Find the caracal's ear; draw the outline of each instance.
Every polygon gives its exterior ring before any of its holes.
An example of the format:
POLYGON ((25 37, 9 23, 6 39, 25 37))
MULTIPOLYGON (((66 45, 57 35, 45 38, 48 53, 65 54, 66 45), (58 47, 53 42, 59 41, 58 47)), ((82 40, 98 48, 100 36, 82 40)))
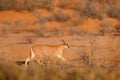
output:
POLYGON ((69 49, 71 47, 67 44, 69 43, 66 43, 63 39, 61 40, 63 43, 63 45, 67 45, 69 49))
POLYGON ((62 39, 61 41, 62 41, 64 45, 68 44, 62 39))

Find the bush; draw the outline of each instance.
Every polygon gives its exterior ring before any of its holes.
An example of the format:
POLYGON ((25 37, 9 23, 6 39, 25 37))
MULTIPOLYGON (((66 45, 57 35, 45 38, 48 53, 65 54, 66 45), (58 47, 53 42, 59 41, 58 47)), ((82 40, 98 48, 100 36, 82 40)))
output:
POLYGON ((47 17, 39 15, 35 17, 37 17, 37 21, 36 19, 35 24, 45 24, 47 21, 48 23, 49 17, 47 17))
POLYGON ((84 12, 84 16, 95 18, 97 18, 101 20, 103 18, 103 14, 102 10, 98 10, 97 8, 99 4, 99 3, 95 1, 89 2, 89 1, 85 4, 85 8, 83 12, 84 12))
MULTIPOLYGON (((44 8, 50 10, 54 9, 53 8, 53 3, 54 5, 53 0, 38 0, 39 2, 38 8, 44 8)), ((33 2, 34 2, 34 1, 33 0, 33 2)))
POLYGON ((52 9, 52 3, 53 5, 52 0, 35 0, 37 1, 31 0, 0 0, 0 10, 12 10, 10 9, 19 11, 24 10, 32 11, 37 8, 44 8, 49 10, 52 9))
POLYGON ((117 33, 120 33, 120 24, 117 24, 115 27, 117 33))
POLYGON ((102 22, 98 27, 99 32, 101 35, 105 35, 106 33, 110 33, 114 32, 115 28, 114 29, 115 24, 111 22, 104 20, 102 22))
POLYGON ((13 8, 14 6, 15 8, 15 4, 17 0, 0 0, 0 10, 8 10, 13 8))
POLYGON ((9 31, 8 28, 9 27, 4 26, 0 28, 0 36, 5 37, 7 36, 9 31))
POLYGON ((110 5, 108 10, 107 13, 108 16, 111 17, 115 18, 120 19, 120 5, 110 5))
POLYGON ((58 7, 65 9, 63 8, 70 8, 70 6, 75 2, 72 0, 68 0, 70 1, 65 0, 67 1, 63 0, 60 0, 58 4, 58 7))
POLYGON ((46 31, 47 33, 47 28, 43 27, 45 26, 41 26, 37 28, 33 31, 36 36, 39 37, 45 37, 46 31))
POLYGON ((66 14, 59 10, 60 11, 53 12, 51 18, 56 21, 63 22, 64 22, 70 19, 70 16, 66 14))
POLYGON ((35 42, 35 37, 31 36, 26 36, 24 39, 27 44, 31 44, 35 42))

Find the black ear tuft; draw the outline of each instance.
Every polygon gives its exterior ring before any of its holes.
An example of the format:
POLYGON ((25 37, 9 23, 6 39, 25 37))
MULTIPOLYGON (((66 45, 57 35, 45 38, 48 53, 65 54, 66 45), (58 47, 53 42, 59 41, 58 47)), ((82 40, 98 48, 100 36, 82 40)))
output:
POLYGON ((63 44, 67 44, 62 38, 61 42, 62 40, 63 44))
POLYGON ((63 45, 67 45, 68 47, 69 48, 70 48, 68 44, 68 42, 67 44, 64 40, 60 40, 63 42, 63 45))

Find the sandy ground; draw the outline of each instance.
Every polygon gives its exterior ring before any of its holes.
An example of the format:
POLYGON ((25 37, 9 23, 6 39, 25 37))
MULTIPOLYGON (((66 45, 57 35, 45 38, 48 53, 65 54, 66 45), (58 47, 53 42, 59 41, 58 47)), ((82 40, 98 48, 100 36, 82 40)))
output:
POLYGON ((63 55, 67 60, 71 61, 75 59, 78 59, 82 53, 83 54, 87 53, 90 54, 93 50, 93 54, 97 56, 99 57, 97 58, 105 57, 103 58, 109 59, 113 59, 116 55, 120 55, 120 37, 101 36, 64 36, 58 37, 42 38, 36 38, 36 39, 33 44, 28 44, 24 39, 24 37, 27 37, 25 36, 29 34, 24 33, 24 34, 22 33, 20 34, 11 34, 6 37, 4 37, 0 38, 0 59, 4 61, 4 60, 7 61, 24 61, 27 57, 29 54, 31 46, 38 44, 51 45, 61 44, 63 43, 59 40, 64 39, 70 46, 70 48, 63 51, 63 55))

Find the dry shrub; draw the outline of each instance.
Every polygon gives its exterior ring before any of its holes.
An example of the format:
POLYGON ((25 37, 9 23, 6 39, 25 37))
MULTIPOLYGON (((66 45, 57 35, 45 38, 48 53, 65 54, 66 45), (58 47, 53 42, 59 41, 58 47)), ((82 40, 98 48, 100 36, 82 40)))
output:
POLYGON ((56 27, 49 29, 48 28, 44 26, 39 26, 41 27, 36 28, 34 32, 36 36, 41 37, 48 37, 59 36, 64 35, 64 30, 63 32, 62 27, 56 27))
POLYGON ((6 25, 11 25, 11 23, 10 19, 7 19, 2 22, 2 23, 6 25))
POLYGON ((40 8, 44 8, 50 10, 54 9, 53 8, 53 3, 54 5, 53 0, 38 0, 39 2, 37 3, 39 3, 38 7, 40 8))
POLYGON ((67 31, 68 33, 66 34, 71 35, 80 35, 80 33, 81 33, 79 28, 77 27, 72 27, 67 31))
POLYGON ((84 20, 83 20, 79 18, 80 19, 77 19, 73 21, 70 22, 68 26, 72 27, 76 27, 83 24, 84 20))
POLYGON ((34 36, 26 36, 24 39, 27 44, 31 44, 35 42, 35 40, 36 40, 34 36))
POLYGON ((17 26, 10 29, 12 30, 9 32, 17 33, 21 33, 27 31, 25 28, 26 27, 21 26, 17 26))
POLYGON ((91 34, 87 35, 88 36, 86 41, 87 41, 88 45, 87 47, 82 47, 80 53, 81 51, 80 56, 80 58, 82 62, 81 64, 83 65, 82 68, 84 71, 88 71, 86 70, 90 71, 89 70, 99 67, 96 65, 99 63, 95 62, 97 58, 97 54, 96 56, 97 53, 95 53, 96 49, 95 44, 97 36, 96 38, 96 36, 92 37, 94 36, 89 36, 91 34))
POLYGON ((51 15, 51 20, 53 20, 57 21, 62 22, 68 21, 70 18, 70 16, 64 13, 62 12, 64 11, 58 10, 60 11, 53 12, 51 15))
POLYGON ((23 22, 20 20, 18 20, 13 23, 12 24, 11 20, 7 19, 3 21, 0 23, 0 35, 2 36, 3 35, 4 36, 11 32, 18 33, 25 31, 25 28, 27 24, 23 22))
POLYGON ((64 31, 62 26, 58 26, 60 27, 55 27, 51 29, 50 30, 50 36, 59 36, 64 35, 64 31))
POLYGON ((80 1, 74 4, 72 8, 75 10, 81 11, 81 12, 85 9, 86 5, 86 0, 82 1, 80 1))
MULTIPOLYGON (((84 31, 82 30, 78 27, 73 26, 69 27, 64 27, 64 25, 61 25, 61 26, 50 28, 50 29, 44 26, 40 26, 36 28, 33 32, 37 37, 50 37, 57 36, 70 35, 84 35, 93 34, 88 32, 89 31, 84 31), (63 30, 63 28, 64 28, 64 29, 63 30)), ((70 25, 71 25, 71 24, 70 23, 70 25)))
POLYGON ((25 10, 32 11, 37 8, 44 8, 49 10, 52 9, 52 3, 53 5, 52 0, 35 0, 37 1, 31 0, 9 0, 11 1, 7 0, 0 0, 0 10, 11 10, 12 9, 18 11, 25 10))
MULTIPOLYGON (((81 47, 81 49, 79 53, 80 53, 79 58, 81 61, 81 63, 79 69, 80 67, 84 70, 82 71, 88 71, 94 69, 96 69, 102 72, 109 72, 115 70, 113 69, 118 69, 119 65, 120 58, 119 60, 118 56, 119 58, 119 53, 117 56, 116 54, 118 53, 115 54, 111 52, 110 48, 105 49, 103 48, 98 48, 96 45, 96 40, 99 41, 97 37, 98 36, 94 37, 88 36, 88 40, 86 40, 88 44, 89 45, 85 47, 81 47)), ((117 50, 119 50, 118 48, 117 50)))
POLYGON ((79 26, 83 24, 87 18, 87 17, 84 16, 79 13, 79 11, 75 11, 73 15, 72 14, 71 18, 67 24, 66 22, 67 26, 71 27, 75 27, 79 26))
POLYGON ((0 0, 0 10, 7 10, 11 9, 15 6, 16 0, 10 0, 12 1, 6 0, 0 0))
POLYGON ((7 36, 8 32, 6 28, 4 27, 3 26, 0 30, 0 36, 4 36, 3 37, 7 36))
POLYGON ((66 1, 68 0, 64 1, 66 0, 60 0, 58 4, 58 7, 63 8, 69 8, 73 5, 74 1, 72 0, 66 1))
POLYGON ((120 5, 118 4, 119 5, 115 4, 114 5, 110 5, 108 9, 107 14, 110 18, 111 17, 115 18, 120 19, 120 14, 119 16, 120 12, 120 5))
POLYGON ((117 33, 120 33, 120 24, 117 24, 115 27, 117 33))
POLYGON ((95 1, 89 2, 89 0, 86 4, 86 6, 84 10, 86 11, 84 11, 85 15, 85 16, 95 18, 97 18, 101 20, 103 18, 103 14, 102 9, 100 12, 97 8, 99 4, 97 1, 95 1))
POLYGON ((77 4, 76 2, 72 8, 73 9, 79 12, 79 15, 83 17, 89 17, 96 18, 101 20, 103 17, 103 13, 104 13, 103 9, 99 10, 98 7, 100 5, 99 1, 94 0, 88 1, 90 0, 85 0, 83 1, 79 1, 77 4))
POLYGON ((20 33, 25 31, 27 26, 28 26, 28 24, 20 20, 16 20, 13 25, 11 29, 11 32, 16 33, 20 33))
POLYGON ((41 37, 46 37, 46 35, 44 34, 46 34, 48 29, 44 26, 39 26, 41 27, 38 27, 33 31, 36 36, 41 37))
POLYGON ((115 31, 115 27, 114 29, 115 24, 111 22, 104 20, 103 19, 102 23, 97 26, 99 31, 100 36, 101 35, 104 35, 108 33, 111 33, 115 31))
POLYGON ((43 16, 37 16, 37 21, 36 19, 35 24, 45 24, 48 20, 48 18, 43 16))

